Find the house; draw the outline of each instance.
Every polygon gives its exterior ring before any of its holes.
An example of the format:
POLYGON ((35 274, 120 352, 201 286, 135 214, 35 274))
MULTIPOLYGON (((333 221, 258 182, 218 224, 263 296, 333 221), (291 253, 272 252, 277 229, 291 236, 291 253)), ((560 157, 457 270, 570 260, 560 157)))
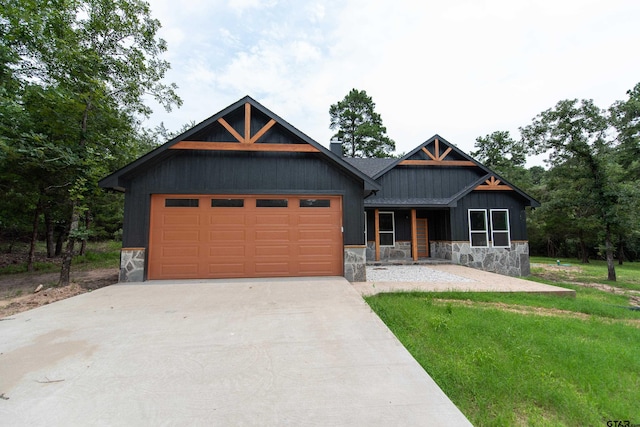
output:
POLYGON ((525 221, 525 206, 536 206, 537 202, 437 135, 400 159, 348 159, 341 157, 341 147, 325 148, 251 98, 245 97, 191 129, 101 180, 100 187, 125 192, 124 228, 120 281, 125 282, 159 279, 176 279, 343 275, 350 281, 366 280, 366 260, 441 258, 462 264, 513 275, 528 274, 529 268, 525 221))

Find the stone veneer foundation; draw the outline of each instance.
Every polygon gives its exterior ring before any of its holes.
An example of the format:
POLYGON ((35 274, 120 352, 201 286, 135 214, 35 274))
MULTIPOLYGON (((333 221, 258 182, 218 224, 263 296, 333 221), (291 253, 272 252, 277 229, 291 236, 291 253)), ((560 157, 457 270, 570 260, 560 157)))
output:
MULTIPOLYGON (((119 282, 141 282, 144 280, 145 266, 145 254, 146 252, 144 248, 122 248, 121 252, 119 282)), ((366 246, 345 246, 344 251, 344 277, 351 282, 366 282, 366 246)))
POLYGON ((344 246, 344 277, 351 282, 366 282, 366 258, 367 248, 364 246, 344 246))
POLYGON ((530 272, 529 247, 527 241, 511 241, 511 248, 494 248, 490 247, 480 248, 471 248, 469 241, 460 241, 456 242, 444 241, 433 241, 430 243, 431 257, 450 260, 453 263, 510 276, 528 276, 530 272))
POLYGON ((141 282, 144 280, 145 266, 145 255, 146 251, 145 248, 122 248, 121 251, 120 267, 119 282, 141 282))
MULTIPOLYGON (((411 249, 411 241, 396 241, 394 246, 380 246, 380 259, 392 261, 395 260, 412 260, 411 249)), ((367 260, 371 261, 375 260, 375 242, 372 241, 367 242, 366 255, 367 260)))

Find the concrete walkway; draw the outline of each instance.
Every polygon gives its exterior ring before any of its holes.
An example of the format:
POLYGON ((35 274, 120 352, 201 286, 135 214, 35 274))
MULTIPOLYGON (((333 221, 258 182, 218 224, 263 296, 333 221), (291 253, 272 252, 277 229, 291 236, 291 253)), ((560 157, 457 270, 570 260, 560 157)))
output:
POLYGON ((0 424, 64 426, 76 425, 147 426, 165 425, 214 426, 264 425, 269 426, 388 426, 471 425, 364 302, 358 293, 344 278, 281 279, 189 281, 115 285, 0 320, 0 424))
POLYGON ((367 266, 367 282, 351 283, 363 295, 370 295, 382 292, 413 291, 439 292, 450 291, 505 292, 522 292, 563 296, 575 297, 575 290, 573 290, 534 282, 528 280, 496 274, 458 265, 449 264, 435 265, 405 265, 367 266))

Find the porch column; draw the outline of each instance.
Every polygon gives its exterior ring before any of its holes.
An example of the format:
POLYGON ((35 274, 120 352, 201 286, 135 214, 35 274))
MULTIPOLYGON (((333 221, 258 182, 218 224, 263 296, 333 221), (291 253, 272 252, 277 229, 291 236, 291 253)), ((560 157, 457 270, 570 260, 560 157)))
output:
POLYGON ((411 247, 412 257, 414 261, 418 261, 418 256, 417 233, 417 220, 416 209, 411 209, 411 247))
POLYGON ((375 209, 374 211, 375 235, 375 259, 376 261, 380 261, 380 247, 379 226, 379 209, 375 209))

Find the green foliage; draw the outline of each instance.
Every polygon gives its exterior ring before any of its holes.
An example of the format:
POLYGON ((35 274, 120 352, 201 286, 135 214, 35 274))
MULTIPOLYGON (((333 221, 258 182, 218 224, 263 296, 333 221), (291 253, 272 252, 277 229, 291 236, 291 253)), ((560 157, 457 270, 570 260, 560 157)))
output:
POLYGON ((367 298, 367 302, 442 389, 475 425, 491 426, 514 425, 598 425, 609 419, 634 419, 639 415, 636 404, 640 398, 640 362, 635 344, 640 338, 640 329, 627 322, 640 320, 640 313, 621 310, 619 315, 603 318, 597 313, 610 311, 609 302, 598 302, 595 297, 584 303, 580 291, 575 299, 535 295, 510 295, 485 293, 381 294, 367 298), (557 304, 562 307, 562 312, 544 309, 557 304), (592 314, 586 316, 579 314, 586 305, 592 314), (533 309, 545 315, 533 314, 533 309))
POLYGON ((33 0, 6 0, 0 10, 0 119, 0 189, 13 193, 26 209, 13 213, 5 209, 0 211, 0 224, 24 224, 17 219, 26 216, 32 218, 42 213, 72 226, 68 234, 72 248, 74 239, 86 239, 91 233, 70 218, 90 218, 92 210, 100 209, 109 213, 97 215, 102 228, 98 232, 102 236, 116 233, 121 227, 119 219, 116 224, 105 225, 107 216, 114 218, 122 207, 122 198, 104 197, 97 186, 97 181, 153 147, 149 133, 139 128, 139 120, 150 113, 144 97, 151 96, 168 110, 181 102, 175 91, 175 85, 162 83, 170 64, 160 57, 166 50, 166 43, 156 35, 161 23, 151 17, 148 3, 141 0, 58 0, 50 3, 33 0))
MULTIPOLYGON (((105 268, 110 268, 114 269, 119 267, 121 243, 120 241, 107 240, 103 241, 89 242, 86 254, 81 256, 76 256, 73 260, 74 267, 80 270, 89 270, 105 268)), ((44 261, 39 261, 34 263, 33 273, 52 273, 60 270, 60 259, 51 259, 44 261)), ((5 265, 0 267, 0 275, 6 275, 27 273, 27 263, 22 263, 5 265)), ((24 252, 28 250, 27 246, 23 244, 16 244, 15 252, 24 252)), ((37 252, 44 253, 45 249, 43 245, 38 245, 37 252)))
POLYGON ((590 100, 564 100, 536 116, 530 125, 520 128, 522 139, 516 142, 507 132, 496 132, 477 139, 475 156, 506 179, 532 195, 542 206, 528 212, 527 220, 531 253, 555 256, 579 256, 584 263, 594 258, 608 258, 608 278, 615 279, 614 256, 623 261, 640 257, 640 224, 637 220, 637 213, 640 209, 640 83, 627 92, 629 99, 615 102, 608 110, 602 110, 590 100), (523 154, 548 154, 549 171, 541 167, 534 167, 528 170, 523 167, 523 154))
POLYGON ((375 102, 363 91, 352 89, 343 100, 331 106, 329 111, 331 119, 330 129, 338 131, 333 137, 342 142, 343 153, 349 157, 391 157, 395 147, 395 142, 386 135, 386 127, 383 126, 381 116, 375 112, 375 102))
POLYGON ((527 150, 522 141, 517 141, 513 139, 508 131, 497 131, 483 137, 476 138, 475 148, 478 150, 471 153, 472 156, 503 177, 517 185, 519 178, 526 169, 524 168, 527 150))

